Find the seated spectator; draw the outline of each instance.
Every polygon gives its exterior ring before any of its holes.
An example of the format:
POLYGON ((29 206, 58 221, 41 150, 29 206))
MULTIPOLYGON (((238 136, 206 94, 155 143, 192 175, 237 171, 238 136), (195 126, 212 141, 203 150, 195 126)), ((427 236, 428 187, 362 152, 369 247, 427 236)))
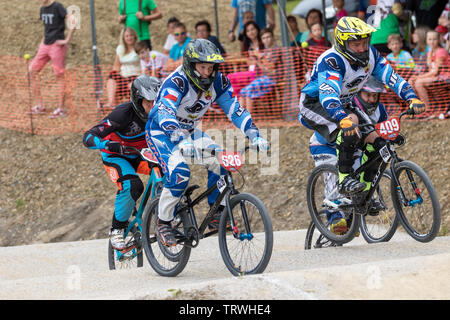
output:
POLYGON ((322 23, 317 22, 311 25, 311 37, 307 42, 309 47, 310 46, 323 46, 321 47, 329 46, 329 43, 327 46, 325 37, 323 35, 323 28, 322 23))
POLYGON ((167 26, 167 31, 168 35, 165 42, 163 49, 163 53, 168 56, 172 47, 177 43, 177 42, 173 34, 174 32, 175 25, 179 23, 180 22, 176 17, 172 17, 168 19, 167 26))
MULTIPOLYGON (((252 11, 246 11, 243 13, 243 17, 242 20, 244 24, 244 27, 248 22, 252 21, 256 21, 254 19, 254 15, 252 11)), ((244 28, 242 28, 238 35, 238 39, 241 43, 240 45, 242 46, 242 42, 244 37, 244 28)))
POLYGON ((371 39, 371 43, 376 49, 382 53, 387 54, 391 52, 387 45, 387 39, 390 34, 400 34, 399 21, 396 15, 390 12, 387 17, 381 20, 380 24, 376 32, 372 33, 371 39))
POLYGON ((424 67, 426 63, 426 55, 428 51, 428 48, 426 40, 426 35, 429 30, 432 30, 427 26, 418 26, 412 34, 412 38, 413 48, 411 52, 417 67, 416 70, 417 72, 421 72, 424 67))
POLYGON ((442 47, 443 45, 444 49, 446 46, 446 42, 445 37, 448 33, 448 28, 441 25, 438 25, 435 29, 436 33, 437 31, 439 35, 439 41, 442 47))
POLYGON ((146 75, 155 77, 159 79, 165 78, 164 77, 161 72, 164 65, 166 64, 168 57, 162 53, 154 50, 150 51, 150 50, 147 46, 146 42, 140 41, 135 44, 135 50, 138 55, 140 59, 141 70, 141 74, 146 74, 146 75))
POLYGON ((344 9, 345 1, 343 0, 334 0, 332 1, 335 12, 336 12, 333 21, 334 19, 334 27, 336 27, 338 21, 343 17, 348 15, 347 11, 344 9))
POLYGON ((264 45, 265 50, 252 50, 249 54, 253 55, 258 73, 262 73, 262 75, 254 80, 240 91, 240 104, 244 106, 250 113, 253 107, 253 100, 266 94, 273 90, 274 87, 279 79, 279 75, 277 72, 276 67, 280 62, 280 52, 274 44, 274 36, 272 31, 265 27, 260 33, 261 40, 264 45))
POLYGON ((247 71, 236 72, 228 74, 228 77, 233 87, 233 91, 238 98, 239 96, 240 90, 251 82, 256 78, 256 62, 254 52, 264 49, 264 45, 260 37, 260 31, 258 25, 253 21, 249 21, 244 25, 243 34, 243 39, 241 49, 241 53, 249 56, 248 69, 247 71))
POLYGON ((180 65, 182 64, 182 59, 184 50, 187 45, 191 40, 191 38, 187 36, 186 26, 180 22, 175 25, 174 31, 174 35, 177 42, 171 49, 169 54, 169 58, 164 69, 166 71, 170 72, 176 69, 180 65))
POLYGON ((312 25, 313 24, 319 22, 323 22, 323 16, 321 11, 317 9, 313 8, 314 9, 309 10, 306 16, 306 22, 308 29, 308 30, 302 33, 301 39, 300 43, 305 42, 311 38, 310 29, 312 25))
POLYGON ((290 41, 290 46, 297 46, 301 45, 301 40, 302 34, 299 30, 299 29, 296 17, 292 15, 288 15, 290 16, 287 16, 287 20, 290 30, 289 35, 291 42, 290 41))
POLYGON ((429 50, 427 54, 427 61, 428 71, 414 76, 409 79, 409 83, 414 86, 415 90, 419 97, 419 99, 425 103, 427 107, 430 107, 430 103, 427 91, 425 87, 435 81, 448 81, 450 78, 449 72, 442 70, 441 66, 447 66, 450 64, 449 55, 446 50, 439 45, 439 34, 433 30, 427 31, 427 45, 429 46, 429 50))
POLYGON ((410 53, 402 49, 403 44, 402 37, 398 34, 390 34, 387 40, 388 42, 388 47, 392 52, 385 57, 397 68, 415 68, 415 64, 413 58, 410 53))
POLYGON ((244 25, 243 32, 242 43, 241 48, 241 52, 246 52, 256 50, 264 49, 264 45, 262 41, 261 40, 260 33, 260 29, 258 25, 257 25, 255 21, 249 21, 244 25))
POLYGON ((226 53, 225 49, 224 49, 216 36, 211 35, 211 27, 210 23, 206 20, 202 20, 198 22, 197 22, 195 26, 196 34, 197 32, 197 37, 200 39, 206 39, 212 42, 218 48, 222 55, 226 53))
POLYGON ((140 61, 139 57, 135 51, 134 46, 138 39, 136 31, 130 27, 126 27, 121 32, 119 40, 119 44, 116 49, 116 54, 113 69, 110 73, 107 82, 107 103, 106 107, 114 107, 117 103, 116 99, 124 96, 128 96, 131 86, 132 81, 138 76, 140 75, 140 61))

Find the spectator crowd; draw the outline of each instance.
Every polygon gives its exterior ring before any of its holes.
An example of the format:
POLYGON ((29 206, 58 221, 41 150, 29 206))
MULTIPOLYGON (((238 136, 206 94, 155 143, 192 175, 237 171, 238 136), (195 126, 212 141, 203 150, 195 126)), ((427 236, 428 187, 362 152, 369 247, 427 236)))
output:
MULTIPOLYGON (((228 76, 241 103, 251 110, 254 100, 272 91, 282 79, 282 62, 281 47, 275 41, 276 18, 273 0, 230 0, 231 19, 226 42, 239 41, 240 52, 229 53, 225 49, 226 45, 213 35, 210 22, 205 19, 197 21, 194 26, 185 25, 182 16, 168 18, 166 24, 167 36, 159 51, 154 50, 156 43, 151 37, 152 21, 163 18, 167 13, 161 11, 155 0, 121 0, 117 12, 117 22, 123 25, 115 51, 115 60, 106 82, 107 91, 105 105, 111 108, 128 96, 132 81, 143 73, 163 79, 182 64, 184 49, 190 40, 196 38, 208 39, 215 44, 228 61, 244 61, 245 68, 232 67, 228 76)), ((300 31, 298 17, 291 15, 286 16, 290 47, 320 47, 324 50, 332 46, 334 26, 341 17, 349 15, 357 16, 378 29, 372 35, 371 44, 379 50, 395 68, 411 70, 410 81, 422 101, 429 105, 427 86, 437 81, 450 83, 449 65, 450 35, 450 1, 440 0, 426 2, 418 0, 360 0, 356 11, 347 13, 344 0, 332 0, 334 16, 325 18, 319 1, 305 16, 306 30, 300 31), (369 10, 374 4, 376 9, 369 10)), ((53 116, 65 116, 63 75, 65 66, 66 47, 75 30, 69 29, 65 37, 67 13, 62 5, 52 0, 42 0, 41 19, 44 25, 44 40, 30 66, 34 91, 34 106, 30 112, 37 114, 47 112, 41 101, 38 82, 36 76, 48 60, 52 60, 55 74, 61 87, 58 108, 53 112, 53 116), (50 23, 46 16, 50 12, 59 17, 50 23)), ((445 116, 450 118, 450 109, 445 116)))

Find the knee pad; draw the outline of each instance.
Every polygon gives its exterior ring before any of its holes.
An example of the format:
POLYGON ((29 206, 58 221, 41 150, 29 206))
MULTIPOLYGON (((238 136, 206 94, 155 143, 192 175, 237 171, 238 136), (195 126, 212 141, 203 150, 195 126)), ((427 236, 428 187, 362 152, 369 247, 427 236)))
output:
POLYGON ((356 148, 353 144, 348 144, 343 141, 339 144, 337 144, 338 157, 338 167, 340 172, 345 173, 350 173, 353 171, 354 157, 354 153, 356 148))
POLYGON ((140 178, 133 178, 135 179, 130 179, 130 194, 134 201, 137 201, 142 194, 144 190, 144 186, 140 178))
POLYGON ((171 173, 164 186, 166 188, 170 190, 173 196, 180 197, 181 195, 187 187, 189 183, 190 175, 190 169, 186 163, 180 163, 171 173))

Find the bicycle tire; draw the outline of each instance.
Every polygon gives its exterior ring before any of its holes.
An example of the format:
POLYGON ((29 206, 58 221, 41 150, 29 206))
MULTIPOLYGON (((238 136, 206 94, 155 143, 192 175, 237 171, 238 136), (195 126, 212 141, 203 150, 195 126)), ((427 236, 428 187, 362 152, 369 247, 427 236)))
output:
POLYGON ((399 216, 401 225, 412 238, 420 242, 428 242, 433 240, 437 235, 439 231, 441 222, 440 204, 436 192, 430 179, 424 170, 412 161, 403 161, 395 165, 395 175, 397 176, 400 186, 408 201, 408 205, 404 206, 399 197, 398 189, 393 180, 391 180, 391 194, 396 211, 399 216), (412 186, 409 179, 405 181, 405 177, 401 173, 412 174, 416 185, 412 186), (415 208, 417 203, 422 216, 412 212, 415 208), (422 203, 418 202, 416 191, 420 192, 421 197, 424 201, 422 203), (425 218, 429 222, 432 220, 429 226, 429 230, 424 230, 427 226, 424 222, 425 218), (424 192, 426 189, 427 193, 424 192))
MULTIPOLYGON (((119 269, 131 269, 132 267, 136 267, 138 268, 143 267, 143 256, 142 249, 134 258, 126 259, 120 261, 118 256, 119 254, 117 250, 113 249, 113 248, 110 241, 108 239, 108 259, 109 269, 112 270, 116 270, 119 265, 119 269)), ((129 232, 134 234, 135 230, 136 232, 136 227, 133 227, 129 232)), ((137 250, 136 249, 132 249, 131 254, 134 254, 133 250, 137 250)))
POLYGON ((264 272, 271 258, 273 247, 273 229, 271 219, 267 209, 261 201, 255 196, 251 194, 242 193, 235 196, 230 199, 230 206, 235 223, 236 228, 240 230, 239 237, 235 238, 227 225, 229 222, 228 212, 224 210, 219 223, 218 236, 220 252, 223 260, 228 270, 235 276, 240 276, 250 274, 256 274, 264 272), (261 257, 255 259, 256 253, 249 254, 246 249, 256 248, 258 245, 261 257), (243 216, 239 211, 242 213, 245 207, 246 214, 251 231, 250 234, 246 228, 243 216), (252 261, 244 260, 250 256, 251 255, 252 261), (238 251, 235 255, 234 248, 238 251), (250 265, 253 261, 255 265, 250 265), (235 209, 240 208, 241 210, 235 209))
POLYGON ((329 224, 326 218, 321 217, 320 211, 326 210, 326 206, 324 205, 325 193, 320 196, 319 187, 317 187, 319 181, 323 174, 326 174, 330 182, 323 183, 322 190, 328 189, 332 189, 331 193, 337 198, 333 200, 343 199, 347 197, 341 195, 337 192, 338 184, 338 172, 336 166, 329 164, 323 164, 314 168, 308 178, 306 192, 308 209, 313 222, 314 222, 316 228, 329 240, 339 245, 351 241, 359 230, 360 226, 360 218, 354 219, 351 217, 355 214, 352 212, 343 212, 346 216, 347 221, 351 221, 350 227, 348 229, 344 234, 334 234, 329 228, 329 224))
MULTIPOLYGON (((156 221, 158 213, 159 197, 155 197, 147 207, 145 208, 143 218, 143 247, 148 261, 151 266, 159 275, 169 277, 174 277, 183 271, 186 265, 189 260, 191 248, 180 244, 174 247, 168 248, 164 246, 161 250, 161 245, 155 234, 156 221), (170 250, 174 250, 174 257, 176 254, 177 259, 168 259, 167 254, 170 250)), ((185 216, 181 215, 179 228, 184 234, 185 216)))
POLYGON ((367 243, 373 243, 386 242, 390 240, 397 230, 399 218, 392 203, 391 192, 390 193, 392 174, 390 169, 386 169, 383 174, 374 195, 378 201, 384 205, 385 209, 381 211, 376 215, 372 215, 369 213, 365 215, 361 215, 360 228, 362 234, 367 243))
MULTIPOLYGON (((330 247, 334 247, 341 246, 343 245, 338 245, 328 239, 319 232, 315 233, 316 228, 315 225, 313 221, 311 221, 308 227, 306 234, 304 248, 306 250, 323 248, 330 247), (318 237, 314 242, 313 240, 317 234, 318 233, 318 237)), ((322 214, 326 214, 326 211, 325 213, 324 209, 322 214)))

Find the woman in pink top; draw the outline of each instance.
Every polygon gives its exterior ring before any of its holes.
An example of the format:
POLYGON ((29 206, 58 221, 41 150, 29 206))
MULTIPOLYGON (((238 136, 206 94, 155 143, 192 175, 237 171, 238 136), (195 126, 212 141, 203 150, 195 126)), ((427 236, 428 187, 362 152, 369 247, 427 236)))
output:
POLYGON ((450 59, 448 54, 444 48, 440 47, 439 40, 439 36, 438 32, 432 30, 427 32, 426 40, 429 47, 429 50, 427 54, 427 63, 428 71, 422 74, 411 77, 409 81, 413 86, 421 101, 423 101, 429 108, 429 97, 425 86, 437 80, 446 80, 450 78, 448 71, 443 71, 441 67, 450 64, 450 59))

